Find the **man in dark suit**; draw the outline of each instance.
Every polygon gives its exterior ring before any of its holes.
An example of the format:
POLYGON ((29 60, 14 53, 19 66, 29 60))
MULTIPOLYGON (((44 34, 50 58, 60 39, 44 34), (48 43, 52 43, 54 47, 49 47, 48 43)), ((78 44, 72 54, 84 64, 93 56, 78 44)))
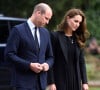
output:
POLYGON ((40 3, 35 6, 31 17, 27 20, 28 21, 19 25, 16 25, 11 31, 10 35, 8 39, 7 46, 5 50, 5 54, 6 60, 7 61, 11 64, 12 68, 12 72, 15 74, 13 82, 14 86, 15 84, 16 90, 45 90, 47 83, 47 71, 52 67, 53 63, 53 57, 51 44, 48 30, 45 28, 44 27, 47 23, 48 25, 50 18, 51 20, 52 14, 52 10, 49 5, 48 5, 44 3, 40 3), (37 44, 35 40, 36 39, 35 35, 36 37, 37 35, 38 45, 37 44), (36 34, 35 32, 36 30, 36 34))

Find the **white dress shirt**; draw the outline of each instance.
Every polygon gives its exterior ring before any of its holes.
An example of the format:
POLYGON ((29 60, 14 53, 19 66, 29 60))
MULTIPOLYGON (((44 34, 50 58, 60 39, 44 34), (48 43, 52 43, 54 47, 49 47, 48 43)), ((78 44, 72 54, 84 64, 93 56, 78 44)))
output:
MULTIPOLYGON (((33 22, 29 19, 28 18, 27 22, 32 33, 32 34, 34 38, 35 31, 35 27, 34 23, 31 23, 33 22)), ((37 28, 37 36, 39 45, 40 47, 40 37, 39 28, 37 28)))

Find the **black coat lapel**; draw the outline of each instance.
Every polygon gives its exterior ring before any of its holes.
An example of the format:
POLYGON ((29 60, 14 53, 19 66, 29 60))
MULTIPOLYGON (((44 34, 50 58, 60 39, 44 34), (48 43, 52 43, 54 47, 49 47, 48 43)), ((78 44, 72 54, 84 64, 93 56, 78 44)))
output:
POLYGON ((61 45, 62 51, 64 55, 66 61, 68 61, 68 57, 67 54, 68 56, 67 48, 68 48, 66 44, 66 36, 65 38, 64 33, 58 33, 58 37, 60 45, 61 45))

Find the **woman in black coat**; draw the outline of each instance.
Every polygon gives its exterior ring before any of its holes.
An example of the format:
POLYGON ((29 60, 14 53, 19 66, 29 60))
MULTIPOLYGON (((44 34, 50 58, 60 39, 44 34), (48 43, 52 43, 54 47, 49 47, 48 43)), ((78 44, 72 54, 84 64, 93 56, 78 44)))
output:
POLYGON ((48 78, 49 90, 81 90, 88 90, 88 85, 86 72, 85 59, 84 61, 83 48, 84 48, 86 39, 89 34, 87 30, 86 23, 86 19, 84 13, 79 9, 70 9, 65 15, 62 21, 58 26, 58 31, 52 33, 51 36, 52 43, 54 55, 55 60, 54 63, 53 69, 48 72, 48 78))

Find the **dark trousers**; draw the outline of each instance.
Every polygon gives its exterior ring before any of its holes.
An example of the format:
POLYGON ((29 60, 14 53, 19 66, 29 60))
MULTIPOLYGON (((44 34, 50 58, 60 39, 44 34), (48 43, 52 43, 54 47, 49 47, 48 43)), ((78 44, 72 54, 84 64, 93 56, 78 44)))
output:
POLYGON ((32 88, 27 88, 21 87, 17 87, 16 90, 44 90, 46 89, 41 89, 41 83, 40 85, 39 75, 37 79, 37 83, 36 87, 32 88))
POLYGON ((16 90, 44 90, 42 89, 41 88, 38 84, 35 88, 27 88, 21 87, 17 87, 16 90))

